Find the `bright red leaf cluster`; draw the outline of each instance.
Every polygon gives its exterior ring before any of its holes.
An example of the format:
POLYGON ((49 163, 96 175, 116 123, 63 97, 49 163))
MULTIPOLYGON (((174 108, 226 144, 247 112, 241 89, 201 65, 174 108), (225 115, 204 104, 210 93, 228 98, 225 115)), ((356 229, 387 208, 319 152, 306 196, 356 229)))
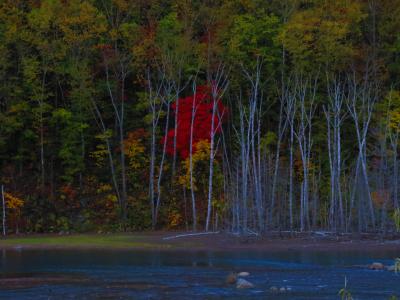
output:
MULTIPOLYGON (((195 147, 198 141, 203 140, 211 141, 211 133, 213 109, 213 99, 211 95, 210 87, 206 86, 198 86, 194 95, 179 99, 178 111, 176 103, 171 104, 173 112, 178 114, 177 119, 176 154, 179 154, 182 159, 186 159, 190 154, 190 138, 191 132, 192 112, 194 111, 192 149, 193 153, 196 151, 195 147)), ((220 133, 222 129, 222 123, 226 120, 227 110, 220 100, 216 99, 217 108, 214 117, 214 133, 220 133)), ((174 141, 175 129, 171 129, 161 141, 162 145, 167 138, 166 152, 172 156, 174 153, 174 141)))

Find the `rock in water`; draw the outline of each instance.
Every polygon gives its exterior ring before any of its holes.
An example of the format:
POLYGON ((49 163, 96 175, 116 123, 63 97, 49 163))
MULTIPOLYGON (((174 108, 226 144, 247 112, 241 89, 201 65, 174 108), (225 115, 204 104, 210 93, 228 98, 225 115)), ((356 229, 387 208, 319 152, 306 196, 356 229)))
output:
POLYGON ((246 277, 250 275, 250 273, 248 272, 240 272, 240 274, 239 272, 237 276, 240 277, 246 277))
POLYGON ((387 266, 386 269, 388 271, 395 271, 395 266, 393 265, 389 266, 387 266))
POLYGON ((241 289, 254 288, 254 285, 250 282, 242 278, 238 278, 240 279, 237 279, 236 288, 241 289))
POLYGON ((235 273, 231 273, 227 276, 226 281, 226 283, 231 284, 235 284, 237 280, 237 275, 235 273))
POLYGON ((273 292, 278 292, 278 288, 274 286, 273 286, 269 289, 273 292))
POLYGON ((385 268, 383 264, 378 262, 376 262, 372 263, 369 267, 369 269, 374 270, 384 270, 384 268, 385 268))

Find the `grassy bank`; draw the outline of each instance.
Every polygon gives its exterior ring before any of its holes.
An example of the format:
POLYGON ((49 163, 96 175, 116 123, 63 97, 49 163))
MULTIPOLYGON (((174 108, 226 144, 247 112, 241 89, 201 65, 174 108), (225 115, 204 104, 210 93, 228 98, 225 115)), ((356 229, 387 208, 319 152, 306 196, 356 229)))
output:
POLYGON ((58 248, 73 249, 85 248, 112 249, 175 250, 218 250, 227 251, 241 250, 270 251, 291 251, 295 250, 302 251, 318 250, 325 251, 361 251, 366 252, 370 251, 391 250, 400 251, 400 237, 384 240, 369 237, 368 239, 357 237, 347 236, 343 237, 335 236, 329 238, 321 236, 301 235, 294 237, 240 237, 225 233, 211 234, 204 235, 200 233, 196 235, 183 233, 183 236, 176 232, 169 232, 159 231, 161 232, 97 234, 76 234, 66 235, 46 234, 24 235, 9 236, 5 238, 0 238, 0 249, 13 249, 17 248, 46 249, 58 248))
POLYGON ((162 249, 171 247, 171 244, 158 242, 150 237, 145 235, 123 234, 112 234, 108 235, 92 234, 81 234, 77 235, 43 235, 21 236, 13 236, 0 239, 0 248, 13 248, 17 247, 38 248, 54 247, 67 248, 85 247, 86 248, 132 248, 155 249, 159 248, 162 249))

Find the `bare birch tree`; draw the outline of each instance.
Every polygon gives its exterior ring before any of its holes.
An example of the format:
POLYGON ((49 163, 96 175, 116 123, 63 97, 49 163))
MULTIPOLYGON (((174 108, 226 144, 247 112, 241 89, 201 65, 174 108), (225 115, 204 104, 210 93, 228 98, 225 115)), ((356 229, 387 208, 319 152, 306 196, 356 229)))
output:
POLYGON ((219 103, 226 90, 228 86, 228 79, 224 65, 220 64, 216 72, 212 76, 210 85, 211 91, 212 111, 211 120, 210 143, 210 151, 209 170, 208 193, 207 208, 206 225, 205 230, 208 231, 209 229, 212 205, 213 187, 214 164, 214 160, 217 149, 215 146, 215 135, 221 125, 221 121, 222 122, 219 118, 218 111, 219 103), (217 119, 217 124, 215 124, 215 119, 217 119))
POLYGON ((341 167, 342 163, 341 136, 341 130, 342 124, 347 114, 343 110, 345 93, 343 84, 335 78, 330 83, 328 78, 327 88, 328 104, 323 108, 327 123, 327 137, 328 153, 330 172, 330 192, 329 225, 331 229, 338 230, 336 229, 344 230, 345 224, 343 202, 342 189, 341 185, 342 173, 341 167), (338 219, 340 223, 336 223, 338 219))
MULTIPOLYGON (((376 95, 371 86, 368 80, 368 76, 366 75, 362 82, 357 82, 354 74, 353 77, 348 80, 349 84, 349 94, 347 104, 348 111, 353 120, 357 138, 358 153, 357 162, 355 173, 356 174, 355 187, 357 186, 357 180, 359 172, 361 172, 364 190, 363 195, 360 195, 360 201, 366 198, 369 211, 370 224, 374 229, 375 225, 375 213, 372 200, 368 174, 367 157, 367 137, 374 107, 376 100, 376 95)), ((359 218, 361 218, 363 213, 363 202, 359 202, 359 218)), ((354 199, 352 202, 354 206, 354 199)))
POLYGON ((158 79, 155 86, 153 86, 152 78, 150 70, 148 68, 147 73, 147 93, 146 97, 149 104, 149 109, 151 120, 151 130, 150 153, 150 159, 149 182, 149 197, 152 215, 152 226, 154 230, 157 222, 157 213, 159 202, 159 197, 156 193, 156 184, 155 182, 156 178, 155 174, 157 149, 157 136, 158 126, 163 113, 163 107, 161 103, 161 95, 163 86, 164 78, 163 73, 158 79))
POLYGON ((313 142, 312 133, 313 118, 315 113, 316 107, 315 98, 318 78, 310 79, 305 79, 301 76, 296 76, 295 90, 295 94, 297 98, 298 110, 298 118, 297 127, 294 133, 298 142, 302 163, 303 175, 301 187, 300 206, 300 230, 303 231, 310 226, 309 211, 309 194, 310 190, 309 181, 309 169, 311 165, 311 151, 313 142))
POLYGON ((294 150, 295 124, 295 120, 297 105, 296 100, 297 102, 297 98, 295 95, 295 88, 291 88, 291 81, 286 86, 283 92, 284 96, 286 99, 285 111, 287 120, 288 120, 290 128, 289 139, 289 192, 288 190, 289 221, 290 230, 292 231, 294 223, 293 209, 294 187, 294 155, 294 150), (291 90, 294 89, 294 91, 291 90))

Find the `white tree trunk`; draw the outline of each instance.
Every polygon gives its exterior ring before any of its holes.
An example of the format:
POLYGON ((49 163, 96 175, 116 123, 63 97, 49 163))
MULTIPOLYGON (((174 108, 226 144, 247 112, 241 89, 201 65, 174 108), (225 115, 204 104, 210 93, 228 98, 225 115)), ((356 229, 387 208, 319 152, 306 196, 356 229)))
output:
POLYGON ((2 220, 3 236, 6 236, 6 205, 4 191, 4 185, 1 186, 2 202, 2 220))

